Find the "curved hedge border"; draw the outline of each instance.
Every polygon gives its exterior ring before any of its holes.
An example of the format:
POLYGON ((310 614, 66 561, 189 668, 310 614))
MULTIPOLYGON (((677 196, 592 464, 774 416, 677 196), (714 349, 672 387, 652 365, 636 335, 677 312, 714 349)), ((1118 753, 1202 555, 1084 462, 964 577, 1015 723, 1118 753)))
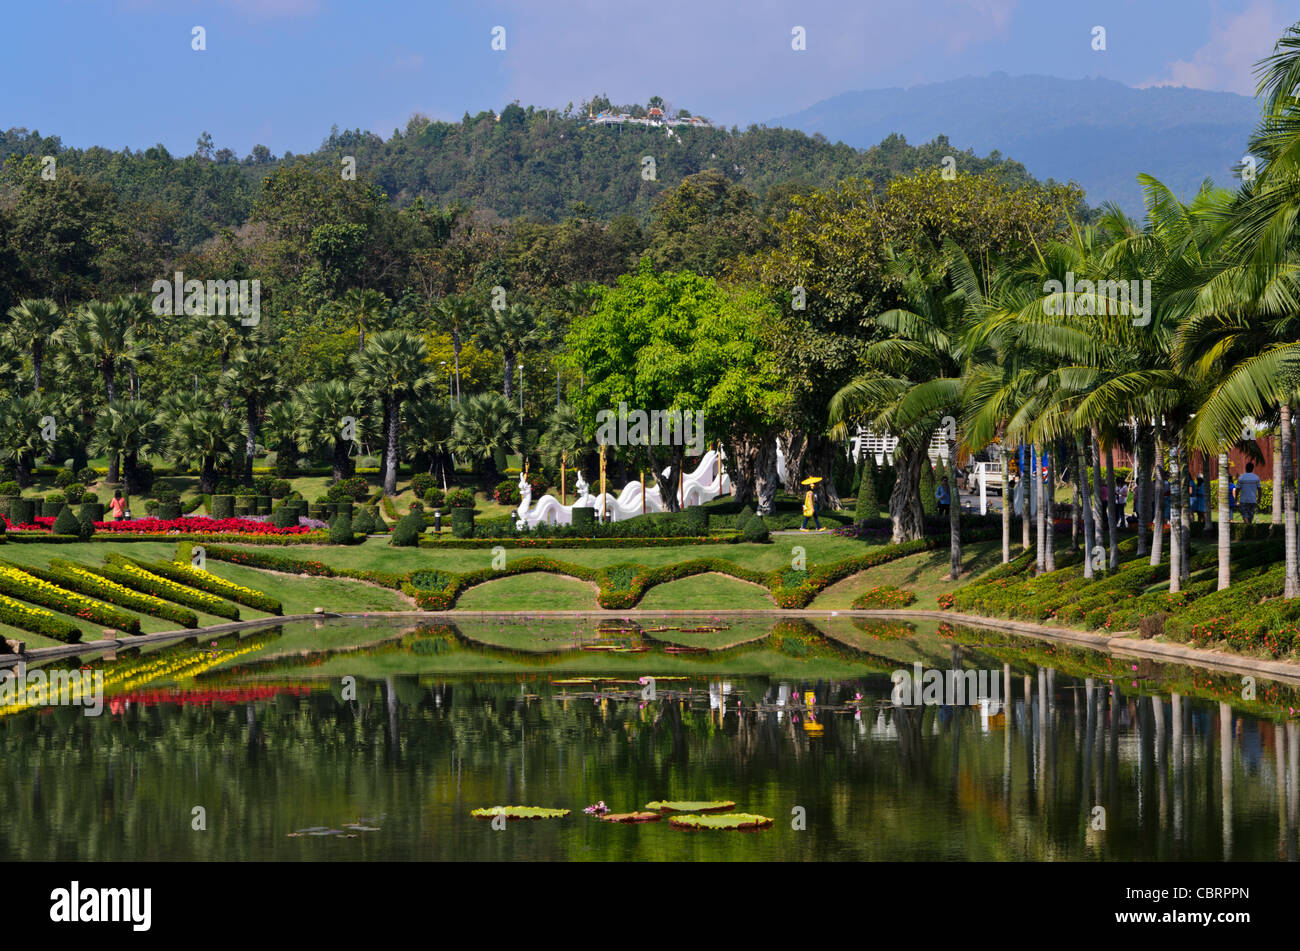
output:
POLYGON ((510 549, 610 549, 722 544, 734 544, 742 540, 739 534, 732 533, 727 535, 636 538, 630 537, 598 538, 535 538, 517 537, 460 539, 450 538, 443 540, 425 535, 420 538, 420 547, 434 549, 488 549, 498 546, 510 549))
POLYGON ((24 568, 2 565, 0 569, 0 593, 12 598, 37 604, 67 614, 133 634, 140 634, 140 619, 112 605, 63 588, 29 573, 24 568))
POLYGON ((146 562, 110 553, 105 560, 111 564, 133 564, 137 567, 188 587, 192 587, 269 614, 282 615, 283 609, 280 601, 263 593, 234 583, 205 571, 196 570, 188 563, 164 562, 146 562))
MULTIPOLYGON (((413 598, 422 610, 437 611, 450 610, 462 592, 472 586, 503 577, 532 572, 548 572, 598 584, 598 604, 607 609, 633 608, 650 588, 697 574, 713 572, 765 587, 781 608, 805 608, 823 589, 858 572, 905 557, 947 545, 947 539, 929 538, 907 543, 883 546, 868 553, 806 571, 780 570, 765 572, 742 567, 720 558, 696 559, 653 568, 629 562, 593 568, 540 555, 521 558, 501 569, 485 568, 463 573, 421 568, 404 575, 360 569, 336 569, 318 560, 305 561, 274 553, 213 546, 206 547, 207 557, 266 570, 323 577, 349 577, 397 589, 413 598)), ((178 548, 177 559, 188 559, 190 546, 183 542, 178 548)))
POLYGON ((119 606, 177 623, 186 628, 198 627, 198 619, 194 612, 149 595, 140 593, 96 575, 86 567, 74 562, 56 558, 45 568, 19 566, 29 573, 64 588, 82 593, 119 606))
POLYGON ((58 535, 44 532, 24 531, 11 531, 0 534, 0 541, 23 543, 132 542, 161 542, 182 541, 265 545, 279 547, 310 544, 329 544, 328 531, 322 530, 286 536, 248 535, 226 533, 218 534, 187 533, 167 534, 143 534, 98 532, 86 540, 76 535, 58 535))

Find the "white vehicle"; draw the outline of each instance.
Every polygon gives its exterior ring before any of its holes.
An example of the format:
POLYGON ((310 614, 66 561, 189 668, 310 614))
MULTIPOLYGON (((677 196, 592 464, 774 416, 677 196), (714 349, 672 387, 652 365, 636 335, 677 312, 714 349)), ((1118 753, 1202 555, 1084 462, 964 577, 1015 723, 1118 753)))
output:
POLYGON ((980 475, 983 474, 987 491, 1003 494, 1003 485, 1001 467, 999 462, 973 462, 966 473, 965 486, 967 494, 978 495, 980 488, 980 475))

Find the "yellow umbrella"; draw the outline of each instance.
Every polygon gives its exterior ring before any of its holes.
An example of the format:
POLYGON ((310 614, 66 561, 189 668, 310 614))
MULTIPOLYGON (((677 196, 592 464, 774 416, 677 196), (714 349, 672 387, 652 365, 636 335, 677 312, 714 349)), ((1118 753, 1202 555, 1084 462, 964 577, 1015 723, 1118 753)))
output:
POLYGON ((801 481, 801 485, 812 485, 818 483, 822 481, 822 477, 809 477, 801 481))

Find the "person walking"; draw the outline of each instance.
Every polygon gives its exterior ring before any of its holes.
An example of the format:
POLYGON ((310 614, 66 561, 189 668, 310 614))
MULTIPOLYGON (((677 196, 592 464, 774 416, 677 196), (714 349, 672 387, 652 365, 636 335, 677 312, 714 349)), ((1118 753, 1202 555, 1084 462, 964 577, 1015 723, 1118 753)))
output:
POLYGON ((1261 480, 1254 472, 1254 463, 1249 461, 1246 465, 1246 470, 1237 481, 1237 502, 1242 514, 1243 520, 1246 524, 1252 524, 1257 507, 1261 480))
POLYGON ((804 532, 810 531, 807 527, 810 516, 814 521, 817 532, 822 530, 817 513, 816 501, 813 489, 809 487, 804 498, 803 509, 803 518, 800 530, 804 532))
POLYGON ((1193 521, 1199 523, 1203 528, 1207 523, 1207 493, 1204 475, 1197 475, 1195 482, 1191 489, 1191 510, 1193 521))
POLYGON ((948 516, 950 512, 951 498, 951 493, 948 479, 946 476, 942 478, 940 485, 936 487, 935 494, 938 504, 939 516, 948 516))
POLYGON ((127 506, 127 500, 123 498, 122 491, 119 489, 115 491, 113 499, 110 502, 110 508, 112 515, 112 521, 118 521, 126 518, 127 506))

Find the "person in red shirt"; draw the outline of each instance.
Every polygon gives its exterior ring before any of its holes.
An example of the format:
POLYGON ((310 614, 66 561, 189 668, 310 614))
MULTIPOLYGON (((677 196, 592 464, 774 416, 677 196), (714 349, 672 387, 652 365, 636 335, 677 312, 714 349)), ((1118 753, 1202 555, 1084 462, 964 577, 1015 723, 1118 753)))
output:
POLYGON ((127 506, 126 500, 123 497, 120 489, 115 491, 114 497, 110 502, 110 507, 112 514, 112 520, 117 521, 124 518, 127 506))

